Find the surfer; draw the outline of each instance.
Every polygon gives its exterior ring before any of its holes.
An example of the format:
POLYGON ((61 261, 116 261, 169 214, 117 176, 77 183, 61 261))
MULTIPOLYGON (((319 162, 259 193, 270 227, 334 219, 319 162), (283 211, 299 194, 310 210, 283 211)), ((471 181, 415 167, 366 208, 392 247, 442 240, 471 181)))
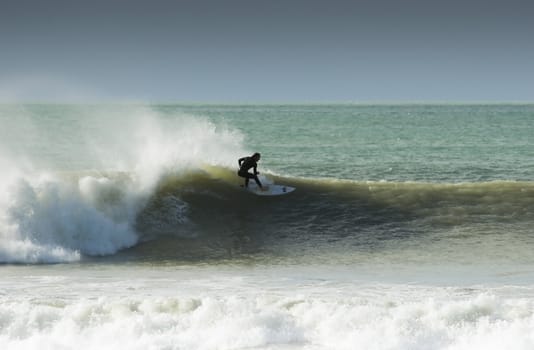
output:
POLYGON ((237 174, 241 177, 245 178, 245 187, 247 188, 250 179, 254 179, 257 184, 262 191, 266 191, 265 190, 257 176, 259 173, 257 170, 257 163, 261 157, 260 153, 254 153, 252 156, 248 157, 239 158, 238 163, 240 168, 237 174), (248 170, 253 167, 253 173, 249 173, 248 170))

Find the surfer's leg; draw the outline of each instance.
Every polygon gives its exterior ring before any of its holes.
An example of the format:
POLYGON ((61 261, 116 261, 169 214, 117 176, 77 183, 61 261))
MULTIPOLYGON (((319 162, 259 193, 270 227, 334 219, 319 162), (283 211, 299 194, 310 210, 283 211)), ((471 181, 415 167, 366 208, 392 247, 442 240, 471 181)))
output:
POLYGON ((241 176, 245 178, 245 186, 247 189, 249 182, 250 178, 254 178, 254 175, 250 173, 243 173, 241 176))
POLYGON ((254 179, 259 188, 263 188, 263 187, 257 176, 257 175, 249 173, 239 173, 238 175, 245 178, 245 187, 248 187, 249 181, 250 179, 254 179))
POLYGON ((254 176, 253 175, 249 173, 245 172, 238 172, 238 176, 245 178, 245 188, 248 187, 249 181, 250 178, 254 176))
POLYGON ((263 187, 260 181, 259 180, 257 175, 252 175, 252 176, 257 184, 260 188, 264 188, 263 187))

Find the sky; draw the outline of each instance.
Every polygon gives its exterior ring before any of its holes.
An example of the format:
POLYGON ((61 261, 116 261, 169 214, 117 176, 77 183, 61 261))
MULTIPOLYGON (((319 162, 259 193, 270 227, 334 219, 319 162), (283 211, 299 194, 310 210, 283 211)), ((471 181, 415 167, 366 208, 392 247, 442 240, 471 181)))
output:
POLYGON ((0 101, 76 102, 91 101, 210 102, 234 103, 280 102, 497 101, 534 101, 534 0, 327 0, 323 1, 309 0, 173 0, 0 0, 0 101))

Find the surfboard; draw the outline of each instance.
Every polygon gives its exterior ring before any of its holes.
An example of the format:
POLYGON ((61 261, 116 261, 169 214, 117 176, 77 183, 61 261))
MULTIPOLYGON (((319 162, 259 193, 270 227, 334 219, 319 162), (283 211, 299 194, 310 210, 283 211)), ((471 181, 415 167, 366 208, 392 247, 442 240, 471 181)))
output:
POLYGON ((242 186, 245 190, 259 196, 275 196, 284 195, 292 192, 297 188, 291 186, 281 185, 274 184, 264 185, 264 192, 255 184, 249 183, 248 189, 243 187, 245 186, 242 186))

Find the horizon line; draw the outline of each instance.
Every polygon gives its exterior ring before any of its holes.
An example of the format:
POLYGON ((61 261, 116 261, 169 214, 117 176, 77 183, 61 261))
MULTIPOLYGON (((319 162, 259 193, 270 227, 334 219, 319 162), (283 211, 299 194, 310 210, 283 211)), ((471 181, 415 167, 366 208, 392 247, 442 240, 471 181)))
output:
POLYGON ((153 100, 131 99, 103 100, 77 100, 73 101, 63 100, 30 100, 12 101, 0 99, 0 105, 117 105, 134 104, 157 105, 220 105, 225 106, 252 105, 316 105, 371 105, 529 105, 534 104, 534 100, 504 100, 500 101, 496 100, 399 100, 341 100, 307 101, 303 100, 287 101, 224 101, 208 100, 204 101, 196 100, 189 101, 185 100, 153 100))

